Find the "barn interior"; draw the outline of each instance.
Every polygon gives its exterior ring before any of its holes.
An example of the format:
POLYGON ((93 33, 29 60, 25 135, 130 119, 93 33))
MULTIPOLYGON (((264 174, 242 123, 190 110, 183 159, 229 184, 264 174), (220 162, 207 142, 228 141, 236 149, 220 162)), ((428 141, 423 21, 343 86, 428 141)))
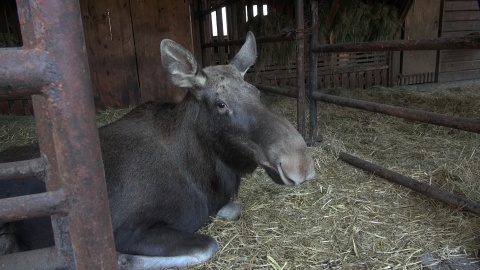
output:
MULTIPOLYGON (((322 1, 250 0, 198 0, 188 1, 80 0, 78 6, 84 38, 97 125, 101 126, 116 120, 138 104, 153 100, 180 102, 187 92, 168 83, 160 63, 159 41, 165 38, 173 39, 191 50, 203 66, 226 64, 242 44, 246 31, 253 31, 257 38, 259 59, 245 78, 262 91, 263 102, 293 122, 308 142, 316 163, 317 175, 315 179, 293 189, 275 185, 262 169, 258 169, 244 180, 236 201, 242 205, 242 216, 239 221, 229 222, 216 219, 201 232, 214 236, 221 246, 220 251, 209 261, 193 269, 478 269, 480 194, 480 137, 479 41, 480 15, 478 1, 434 0, 419 1, 407 0, 326 0, 322 1), (349 154, 361 161, 362 167, 348 165, 349 154), (409 179, 403 182, 396 177, 384 180, 397 172, 409 179), (368 170, 364 168, 366 162, 383 167, 368 170), (410 182, 417 190, 405 187, 410 182)), ((29 96, 15 95, 0 78, 0 150, 37 141, 35 117, 41 109, 29 96)), ((21 31, 29 1, 8 0, 0 3, 0 14, 4 14, 0 28, 0 51, 27 48, 31 32, 21 31)))

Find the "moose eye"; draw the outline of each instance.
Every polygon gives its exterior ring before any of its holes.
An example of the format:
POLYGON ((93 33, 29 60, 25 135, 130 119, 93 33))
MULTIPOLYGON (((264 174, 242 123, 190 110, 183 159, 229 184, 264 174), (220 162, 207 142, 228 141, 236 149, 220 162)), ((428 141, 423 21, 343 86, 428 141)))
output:
POLYGON ((226 104, 222 102, 218 102, 217 105, 218 108, 223 109, 226 107, 226 104))

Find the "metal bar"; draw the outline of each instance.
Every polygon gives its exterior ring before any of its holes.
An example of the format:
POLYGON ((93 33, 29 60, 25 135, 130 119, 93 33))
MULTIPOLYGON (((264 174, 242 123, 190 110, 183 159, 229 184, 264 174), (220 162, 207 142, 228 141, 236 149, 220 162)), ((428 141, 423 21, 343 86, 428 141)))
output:
POLYGON ((0 50, 0 57, 3 66, 0 70, 0 100, 20 98, 27 98, 31 95, 41 93, 45 86, 55 81, 56 73, 54 68, 52 68, 53 63, 49 58, 47 52, 32 49, 10 48, 0 50))
MULTIPOLYGON (((58 168, 59 167, 54 146, 53 127, 50 117, 52 113, 49 108, 50 108, 49 103, 44 96, 34 95, 32 98, 33 107, 35 114, 36 133, 38 138, 40 151, 48 164, 46 171, 45 185, 47 190, 57 190, 62 188, 61 177, 58 168)), ((69 225, 68 216, 64 215, 53 215, 51 218, 55 243, 58 251, 62 253, 64 257, 74 258, 73 249, 70 240, 68 224, 69 225)))
POLYGON ((22 179, 34 177, 38 177, 44 174, 46 168, 43 158, 37 158, 30 160, 22 161, 6 163, 0 163, 0 180, 22 179))
MULTIPOLYGON (((318 67, 317 63, 318 59, 316 52, 311 51, 309 60, 310 68, 309 89, 310 87, 309 122, 309 138, 313 141, 315 134, 316 136, 318 126, 317 113, 317 104, 316 100, 312 98, 318 87, 318 76, 317 78, 318 67)), ((318 46, 318 32, 317 28, 318 20, 318 0, 311 0, 311 24, 313 31, 310 37, 310 46, 314 47, 318 46)))
MULTIPOLYGON (((42 116, 44 122, 51 121, 51 131, 41 131, 47 138, 39 138, 41 152, 46 151, 55 161, 48 159, 49 171, 46 176, 54 175, 54 182, 50 184, 50 179, 46 180, 47 190, 52 191, 53 186, 60 184, 69 202, 68 219, 58 219, 68 227, 71 242, 77 269, 118 269, 117 263, 102 160, 98 132, 95 121, 92 93, 79 4, 77 0, 55 1, 39 0, 32 6, 31 1, 23 0, 17 2, 24 12, 23 18, 30 18, 35 24, 35 37, 41 37, 40 42, 35 41, 35 49, 42 50, 48 49, 49 59, 55 66, 58 76, 58 80, 46 86, 43 92, 45 99, 38 98, 34 100, 34 106, 45 109, 42 116), (36 106, 35 102, 42 104, 36 106)), ((64 235, 62 224, 53 224, 59 235, 64 235)))
POLYGON ((8 198, 0 200, 0 223, 8 222, 30 218, 50 216, 56 214, 64 214, 68 212, 68 201, 62 189, 57 191, 49 191, 44 193, 8 198))
POLYGON ((336 96, 318 93, 314 93, 313 98, 320 101, 331 103, 338 105, 374 112, 416 121, 424 122, 437 125, 468 131, 476 133, 480 133, 480 119, 476 119, 456 116, 452 116, 420 110, 407 108, 384 104, 371 102, 336 96))
MULTIPOLYGON (((457 208, 477 214, 480 214, 480 204, 444 191, 438 188, 429 185, 387 169, 380 166, 358 158, 344 152, 339 152, 339 159, 349 164, 370 172, 389 181, 396 183, 409 188, 424 195, 440 201, 451 205, 457 208)), ((324 147, 329 151, 334 151, 329 147, 324 147)))
POLYGON ((261 91, 273 93, 281 95, 290 97, 295 98, 297 97, 297 93, 296 93, 295 89, 291 88, 283 88, 279 87, 271 86, 260 84, 253 84, 257 89, 261 91))
POLYGON ((426 50, 441 50, 472 49, 480 49, 480 35, 474 35, 476 36, 456 37, 440 38, 421 40, 398 40, 388 41, 366 42, 342 44, 320 45, 316 47, 312 47, 312 51, 320 53, 335 52, 361 52, 384 51, 403 51, 426 50))
POLYGON ((51 269, 49 270, 71 269, 75 266, 72 266, 73 258, 64 257, 54 246, 46 248, 35 250, 22 252, 0 256, 0 269, 19 269, 40 270, 51 269))
POLYGON ((297 84, 297 128, 300 134, 304 137, 305 135, 305 96, 306 98, 305 89, 305 81, 304 58, 305 47, 304 32, 304 9, 303 0, 296 0, 295 6, 296 26, 297 29, 296 34, 296 62, 297 84))
MULTIPOLYGON (((431 112, 416 109, 412 109, 396 106, 359 100, 319 93, 318 92, 313 94, 313 98, 319 101, 335 104, 340 106, 344 106, 383 114, 416 121, 463 130, 476 133, 480 133, 480 119, 469 118, 465 117, 447 115, 431 112)), ((253 84, 256 88, 262 91, 278 94, 290 97, 296 97, 294 89, 284 88, 257 84, 253 84)))
MULTIPOLYGON (((295 36, 290 33, 285 33, 287 34, 283 34, 271 36, 256 37, 256 43, 258 44, 263 43, 274 42, 289 41, 293 41, 295 40, 295 36)), ((223 46, 238 45, 242 45, 245 41, 245 39, 237 39, 239 40, 224 41, 207 43, 202 45, 202 48, 215 47, 223 46)))
POLYGON ((117 263, 104 172, 100 149, 98 131, 96 126, 89 70, 87 58, 79 5, 78 1, 45 1, 37 5, 37 9, 43 14, 54 15, 62 20, 52 20, 44 16, 43 26, 49 39, 50 50, 62 74, 62 80, 56 87, 56 91, 47 98, 47 111, 52 114, 52 134, 54 139, 58 170, 62 186, 72 203, 69 213, 68 225, 77 269, 117 269, 117 263))

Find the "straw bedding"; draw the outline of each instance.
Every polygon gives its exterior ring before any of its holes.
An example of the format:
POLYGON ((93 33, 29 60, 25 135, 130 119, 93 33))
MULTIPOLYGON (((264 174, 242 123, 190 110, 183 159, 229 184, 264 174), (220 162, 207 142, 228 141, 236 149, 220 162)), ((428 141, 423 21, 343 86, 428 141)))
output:
MULTIPOLYGON (((335 155, 327 153, 318 146, 312 146, 310 150, 315 159, 317 174, 315 179, 297 187, 291 188, 274 184, 260 168, 244 179, 240 192, 235 200, 243 207, 242 217, 237 222, 228 222, 216 219, 200 232, 216 237, 220 245, 220 251, 209 261, 191 269, 422 269, 421 256, 428 254, 437 262, 458 258, 471 258, 474 263, 480 247, 480 217, 444 204, 350 166, 336 159, 335 155)), ((476 134, 327 104, 319 102, 319 125, 326 142, 337 148, 411 177, 473 200, 480 202, 480 136, 476 134)), ((474 85, 450 88, 435 86, 420 88, 380 88, 348 90, 338 89, 326 91, 328 93, 451 114, 480 118, 480 88, 474 85)), ((35 141, 32 117, 0 116, 0 150, 12 145, 35 141)), ((264 101, 270 107, 295 122, 295 100, 277 96, 265 96, 264 101)), ((104 124, 118 118, 129 110, 110 110, 99 115, 99 125, 104 124)))

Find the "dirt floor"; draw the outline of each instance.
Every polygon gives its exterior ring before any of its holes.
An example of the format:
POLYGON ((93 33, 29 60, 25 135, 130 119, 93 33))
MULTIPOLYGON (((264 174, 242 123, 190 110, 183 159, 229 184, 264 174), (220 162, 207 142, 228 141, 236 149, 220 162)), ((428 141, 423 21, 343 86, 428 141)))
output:
MULTIPOLYGON (((206 263, 190 269, 423 269, 478 269, 480 217, 442 203, 348 165, 317 145, 309 148, 316 162, 317 175, 315 179, 293 188, 277 185, 271 181, 263 170, 259 169, 244 179, 237 201, 243 209, 240 221, 228 222, 216 219, 200 232, 211 235, 219 242, 220 251, 206 263), (457 267, 454 263, 464 264, 457 267)), ((320 131, 326 142, 341 150, 421 181, 475 201, 480 202, 480 135, 463 131, 371 113, 324 103, 318 103, 320 131)), ((326 93, 480 119, 480 87, 476 83, 461 85, 433 85, 405 88, 377 88, 352 90, 336 89, 325 91, 326 93)), ((35 140, 32 117, 0 116, 0 150, 12 145, 25 143, 35 140)), ((295 122, 295 99, 268 95, 263 98, 268 106, 295 122)), ((111 110, 98 115, 100 125, 120 117, 126 110, 111 110)))

